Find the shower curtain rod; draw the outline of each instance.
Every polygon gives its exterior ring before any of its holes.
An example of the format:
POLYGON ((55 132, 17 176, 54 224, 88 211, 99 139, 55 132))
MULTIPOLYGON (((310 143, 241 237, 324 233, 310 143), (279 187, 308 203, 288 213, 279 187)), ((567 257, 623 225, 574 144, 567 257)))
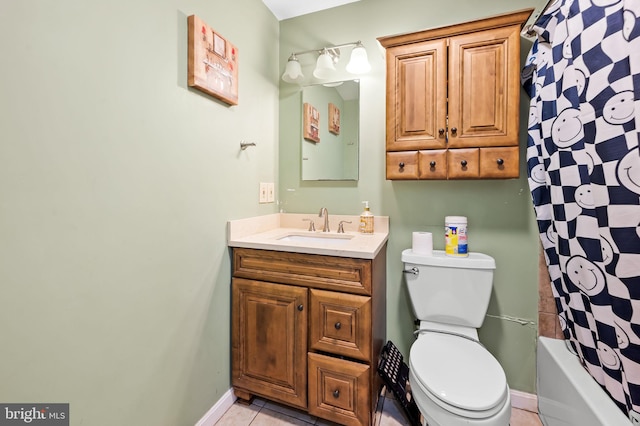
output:
POLYGON ((541 9, 540 13, 536 14, 532 14, 532 15, 521 31, 521 35, 526 38, 533 38, 536 33, 532 29, 535 24, 540 16, 546 13, 547 10, 551 4, 560 0, 548 0, 544 7, 541 9))

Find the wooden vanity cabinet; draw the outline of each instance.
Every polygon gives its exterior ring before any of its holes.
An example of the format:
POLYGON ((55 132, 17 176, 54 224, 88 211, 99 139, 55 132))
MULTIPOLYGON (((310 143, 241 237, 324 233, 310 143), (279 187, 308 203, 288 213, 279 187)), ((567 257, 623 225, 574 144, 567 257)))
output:
POLYGON ((312 415, 345 425, 371 425, 382 383, 377 371, 378 357, 386 339, 386 244, 374 259, 360 259, 243 248, 233 248, 232 309, 232 384, 237 397, 247 400, 256 395, 305 410, 312 415))
MULTIPOLYGON (((307 328, 307 289, 300 287, 281 285, 233 277, 232 291, 233 333, 232 340, 233 364, 232 368, 233 384, 238 389, 251 390, 257 394, 272 395, 279 401, 301 408, 306 408, 307 396, 306 376, 307 328)), ((247 396, 237 393, 239 397, 247 396)))
POLYGON ((520 76, 520 30, 534 9, 529 9, 486 19, 413 33, 377 38, 386 49, 387 73, 387 118, 386 123, 387 179, 453 179, 514 178, 519 176, 519 156, 518 152, 520 76), (428 159, 427 150, 446 151, 446 162, 428 159), (403 154, 411 157, 414 161, 405 161, 403 154))

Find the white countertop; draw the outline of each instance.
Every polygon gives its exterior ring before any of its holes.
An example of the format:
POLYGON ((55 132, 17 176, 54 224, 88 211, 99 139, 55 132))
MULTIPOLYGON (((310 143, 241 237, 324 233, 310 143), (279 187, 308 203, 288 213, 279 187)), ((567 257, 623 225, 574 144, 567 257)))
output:
POLYGON ((359 215, 329 215, 330 233, 322 232, 324 219, 315 214, 276 213, 268 215, 228 221, 227 238, 228 246, 237 247, 334 256, 356 258, 373 259, 382 248, 388 239, 389 219, 385 216, 374 216, 374 234, 365 234, 358 232, 359 222, 359 215), (288 235, 318 236, 319 238, 306 241, 286 241, 279 239, 288 235), (324 241, 320 238, 328 236, 335 237, 353 237, 345 241, 340 241, 338 245, 334 245, 331 241, 324 241), (345 234, 337 234, 338 225, 340 221, 348 221, 352 223, 344 223, 345 234), (314 220, 316 232, 308 231, 309 222, 302 219, 314 220))

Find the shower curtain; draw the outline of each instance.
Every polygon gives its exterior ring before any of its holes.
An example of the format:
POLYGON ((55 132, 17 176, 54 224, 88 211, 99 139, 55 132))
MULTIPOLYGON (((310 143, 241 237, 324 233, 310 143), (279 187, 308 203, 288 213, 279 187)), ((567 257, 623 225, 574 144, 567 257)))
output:
POLYGON ((522 72, 522 84, 530 96, 527 157, 528 179, 540 234, 563 332, 587 370, 635 424, 640 424, 640 161, 639 146, 640 114, 640 0, 557 0, 544 11, 534 26, 536 37, 522 72))

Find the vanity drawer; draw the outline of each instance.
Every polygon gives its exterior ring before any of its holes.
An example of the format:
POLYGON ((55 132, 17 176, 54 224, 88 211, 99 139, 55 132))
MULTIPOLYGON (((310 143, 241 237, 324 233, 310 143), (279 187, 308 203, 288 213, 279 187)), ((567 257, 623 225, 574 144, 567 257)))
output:
POLYGON ((447 150, 421 150, 419 153, 419 179, 447 179, 447 150))
POLYGON ((467 149, 448 149, 448 179, 477 179, 479 176, 480 163, 479 148, 471 148, 467 149))
POLYGON ((369 361, 371 357, 371 341, 369 337, 371 328, 371 297, 312 289, 310 289, 310 314, 309 318, 310 324, 309 337, 310 349, 348 357, 365 361, 369 361))
POLYGON ((519 177, 519 147, 480 148, 480 176, 483 178, 515 178, 519 177))
POLYGON ((391 180, 416 180, 419 176, 418 155, 418 151, 407 151, 405 152, 388 152, 386 155, 386 179, 391 180))
POLYGON ((233 276, 250 279, 317 288, 367 295, 371 295, 372 281, 372 261, 367 259, 359 259, 338 257, 242 248, 235 248, 233 262, 233 276))
POLYGON ((371 416, 370 407, 370 382, 369 366, 365 364, 339 359, 313 353, 308 353, 308 413, 344 425, 362 426, 369 425, 371 416))

